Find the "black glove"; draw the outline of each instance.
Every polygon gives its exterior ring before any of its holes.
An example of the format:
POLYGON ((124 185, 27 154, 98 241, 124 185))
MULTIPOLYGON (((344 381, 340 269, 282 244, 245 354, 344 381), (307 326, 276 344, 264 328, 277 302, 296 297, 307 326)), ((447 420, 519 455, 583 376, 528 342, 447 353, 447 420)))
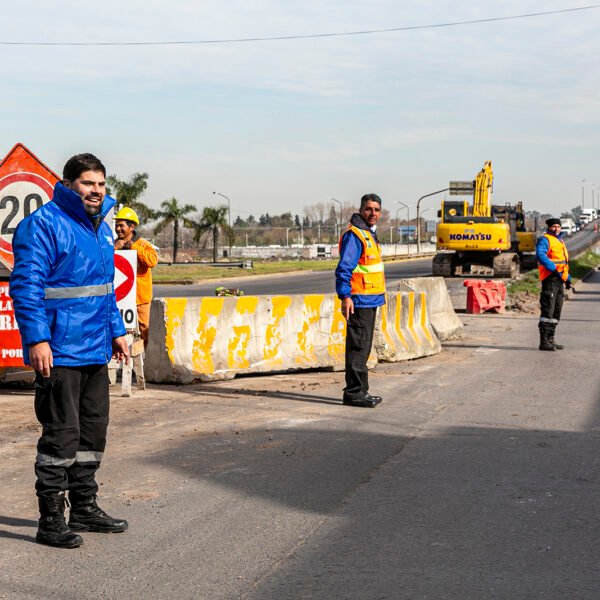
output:
POLYGON ((571 281, 570 279, 565 282, 565 288, 568 290, 570 290, 572 286, 571 281))

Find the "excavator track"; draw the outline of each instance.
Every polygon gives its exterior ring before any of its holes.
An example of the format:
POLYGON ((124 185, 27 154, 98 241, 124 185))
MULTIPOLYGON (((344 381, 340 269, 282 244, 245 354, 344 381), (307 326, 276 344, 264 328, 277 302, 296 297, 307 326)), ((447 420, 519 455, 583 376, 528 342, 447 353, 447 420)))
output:
POLYGON ((493 263, 494 277, 515 279, 520 274, 520 262, 518 254, 511 252, 505 252, 494 257, 493 263))
POLYGON ((435 256, 432 263, 432 273, 434 276, 449 277, 454 276, 453 267, 454 254, 450 253, 440 253, 435 256))

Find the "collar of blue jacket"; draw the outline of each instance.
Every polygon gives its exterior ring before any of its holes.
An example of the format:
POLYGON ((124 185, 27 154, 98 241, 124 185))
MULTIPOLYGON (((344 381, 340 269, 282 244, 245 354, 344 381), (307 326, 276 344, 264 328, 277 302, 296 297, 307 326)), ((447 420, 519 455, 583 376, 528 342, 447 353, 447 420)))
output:
POLYGON ((100 213, 97 217, 90 217, 86 212, 81 197, 76 193, 59 182, 55 186, 52 201, 56 203, 62 210, 76 219, 85 223, 92 223, 92 219, 99 219, 103 220, 110 211, 116 204, 116 200, 107 195, 104 198, 100 213))

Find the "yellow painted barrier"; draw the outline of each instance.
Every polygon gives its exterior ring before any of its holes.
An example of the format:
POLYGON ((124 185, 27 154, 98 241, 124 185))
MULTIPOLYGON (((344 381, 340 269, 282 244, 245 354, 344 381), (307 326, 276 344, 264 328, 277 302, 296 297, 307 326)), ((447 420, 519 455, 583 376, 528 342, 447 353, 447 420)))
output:
MULTIPOLYGON (((195 380, 229 379, 238 374, 276 372, 313 368, 344 369, 346 323, 341 313, 339 300, 332 294, 309 295, 175 298, 157 298, 152 303, 150 336, 145 363, 147 381, 159 383, 188 383, 195 380)), ((389 293, 386 307, 379 310, 375 336, 373 359, 392 361, 427 355, 439 351, 439 342, 428 323, 425 294, 389 293)))
POLYGON ((374 347, 379 361, 390 362, 412 359, 437 353, 441 350, 441 345, 429 322, 427 308, 427 295, 423 293, 407 292, 409 293, 388 293, 386 305, 379 310, 379 323, 374 336, 374 347))

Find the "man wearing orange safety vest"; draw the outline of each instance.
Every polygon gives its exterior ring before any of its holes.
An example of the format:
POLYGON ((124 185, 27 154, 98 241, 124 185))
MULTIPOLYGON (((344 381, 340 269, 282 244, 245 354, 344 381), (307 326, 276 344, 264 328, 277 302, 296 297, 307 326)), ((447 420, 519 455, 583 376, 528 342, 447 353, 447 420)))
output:
POLYGON ((382 397, 369 394, 367 361, 371 350, 377 308, 385 303, 385 283, 383 262, 380 248, 376 233, 376 226, 381 214, 381 199, 375 194, 367 194, 362 197, 359 212, 352 215, 349 226, 340 238, 339 247, 340 258, 335 272, 336 280, 336 291, 341 303, 341 311, 347 322, 345 365, 345 386, 343 397, 343 404, 354 406, 374 408, 382 401, 382 397))
POLYGON ((157 265, 158 259, 157 251, 152 244, 138 235, 135 229, 139 224, 139 219, 135 211, 128 207, 123 207, 115 216, 115 231, 118 237, 114 246, 116 250, 135 250, 137 254, 136 299, 139 331, 145 347, 147 347, 150 315, 150 305, 152 298, 152 278, 151 269, 157 265))
POLYGON ((564 297, 564 288, 571 289, 571 279, 569 273, 568 252, 561 235, 561 224, 559 219, 551 218, 546 220, 547 230, 544 235, 539 238, 536 247, 536 255, 542 288, 540 297, 541 313, 539 324, 540 338, 539 349, 545 351, 562 350, 564 346, 555 342, 555 331, 560 318, 564 297))

